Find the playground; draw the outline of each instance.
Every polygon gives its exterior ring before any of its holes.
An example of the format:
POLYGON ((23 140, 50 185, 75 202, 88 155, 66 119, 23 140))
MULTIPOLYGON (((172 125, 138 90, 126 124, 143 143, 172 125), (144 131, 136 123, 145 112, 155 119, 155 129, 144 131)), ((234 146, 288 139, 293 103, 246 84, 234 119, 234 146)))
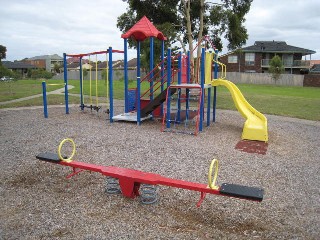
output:
POLYGON ((301 120, 264 114, 252 107, 235 84, 225 78, 226 67, 218 61, 216 51, 201 48, 201 56, 197 58, 199 66, 191 77, 191 53, 172 55, 170 47, 165 54, 164 43, 165 37, 155 27, 144 17, 123 36, 124 50, 111 49, 90 53, 64 54, 64 82, 58 85, 62 88, 66 105, 47 107, 47 86, 56 84, 42 82, 43 96, 43 108, 30 108, 1 110, 1 180, 1 237, 8 238, 44 239, 48 238, 77 239, 270 239, 282 238, 316 239, 319 234, 319 149, 320 126, 318 121, 301 120), (94 78, 90 73, 90 91, 89 102, 84 93, 82 59, 104 54, 108 60, 105 67, 106 103, 99 102, 98 89, 98 62, 96 61, 94 78), (69 88, 66 64, 68 56, 80 59, 80 100, 78 105, 69 104, 69 88), (112 54, 124 54, 124 100, 113 99, 112 54), (127 62, 127 40, 130 36, 137 40, 137 71, 136 88, 128 89, 127 62), (227 88, 238 112, 216 109, 216 92, 219 85, 227 88), (150 72, 142 78, 140 72, 140 42, 150 37, 150 72), (162 41, 160 64, 153 63, 153 45, 154 37, 162 41), (74 146, 61 153, 64 143, 74 146), (142 89, 143 82, 149 84, 147 92, 142 89))
MULTIPOLYGON (((63 107, 54 107, 49 109, 50 115, 48 119, 43 118, 43 109, 1 110, 1 203, 1 236, 5 239, 55 238, 70 239, 120 239, 170 238, 181 239, 219 239, 223 238, 242 239, 258 238, 262 239, 289 238, 316 239, 319 232, 319 190, 319 144, 320 126, 318 122, 268 115, 269 133, 268 151, 266 155, 245 153, 234 148, 241 136, 243 119, 238 112, 219 110, 219 120, 196 137, 191 135, 160 132, 161 122, 148 121, 138 127, 135 123, 118 122, 111 123, 89 111, 81 112, 78 106, 70 106, 70 114, 65 116, 63 107), (72 171, 66 167, 39 161, 34 157, 41 152, 50 151, 55 152, 59 144, 67 136, 75 141, 77 150, 74 160, 107 166, 115 166, 159 174, 168 177, 207 184, 208 166, 213 158, 219 159, 218 185, 224 182, 260 187, 264 189, 264 199, 261 203, 221 196, 207 195, 200 208, 195 207, 201 195, 197 192, 162 186, 158 186, 159 200, 156 204, 148 205, 141 204, 138 198, 132 199, 105 193, 105 176, 85 171, 69 179, 64 178, 72 171)), ((120 111, 124 106, 117 105, 120 111)))

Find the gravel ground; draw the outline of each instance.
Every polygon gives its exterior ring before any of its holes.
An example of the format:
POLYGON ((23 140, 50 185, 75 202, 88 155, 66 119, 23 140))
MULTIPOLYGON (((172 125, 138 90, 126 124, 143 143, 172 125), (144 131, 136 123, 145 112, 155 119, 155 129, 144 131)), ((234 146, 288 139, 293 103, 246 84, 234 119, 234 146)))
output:
POLYGON ((320 179, 320 122, 309 121, 268 115, 269 131, 269 143, 267 155, 245 153, 234 149, 241 136, 243 120, 238 112, 218 110, 218 122, 212 125, 197 136, 160 132, 161 123, 156 121, 145 122, 139 127, 132 123, 117 122, 112 124, 104 120, 104 116, 88 113, 82 113, 75 107, 71 107, 69 115, 65 115, 62 108, 49 108, 49 119, 43 119, 42 109, 0 110, 0 144, 1 154, 0 187, 0 239, 319 239, 320 231, 320 195, 319 191, 320 179), (70 172, 70 168, 39 161, 35 157, 38 153, 48 151, 55 152, 61 140, 67 137, 73 138, 77 146, 76 160, 84 162, 130 168, 160 174, 168 177, 206 183, 208 167, 214 157, 219 159, 220 168, 218 180, 219 185, 224 182, 265 188, 265 199, 260 203, 208 194, 200 208, 195 207, 200 195, 196 192, 162 186, 158 186, 160 201, 153 205, 142 205, 138 199, 127 199, 119 195, 105 194, 105 177, 99 174, 85 171, 70 179, 64 177, 70 172))

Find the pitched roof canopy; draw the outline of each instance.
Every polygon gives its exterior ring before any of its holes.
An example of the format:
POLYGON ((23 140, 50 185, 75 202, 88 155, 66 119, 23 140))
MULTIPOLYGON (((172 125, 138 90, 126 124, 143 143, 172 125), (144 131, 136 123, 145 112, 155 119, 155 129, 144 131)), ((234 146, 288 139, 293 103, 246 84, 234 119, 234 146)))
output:
POLYGON ((276 52, 283 53, 300 53, 303 55, 312 54, 316 53, 315 51, 298 47, 287 45, 287 43, 283 41, 256 41, 254 45, 243 48, 242 47, 243 52, 269 52, 278 53, 276 52))
POLYGON ((159 39, 160 40, 164 40, 168 39, 163 35, 163 33, 158 30, 150 21, 146 16, 144 16, 132 27, 124 34, 121 35, 122 38, 126 39, 132 37, 136 40, 139 41, 144 41, 146 38, 151 37, 155 37, 159 39))

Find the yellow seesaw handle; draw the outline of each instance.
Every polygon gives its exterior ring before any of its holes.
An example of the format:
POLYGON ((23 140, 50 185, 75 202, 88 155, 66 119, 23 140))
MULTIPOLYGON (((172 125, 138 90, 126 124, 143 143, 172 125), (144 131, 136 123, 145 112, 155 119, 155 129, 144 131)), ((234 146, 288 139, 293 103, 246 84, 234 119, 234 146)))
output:
POLYGON ((210 165, 208 175, 208 184, 210 189, 217 190, 219 189, 219 186, 214 185, 216 184, 216 182, 218 174, 218 161, 217 159, 213 159, 210 165), (213 179, 212 181, 212 176, 213 168, 215 165, 215 170, 213 179))
POLYGON ((61 160, 65 162, 69 162, 68 163, 72 162, 72 158, 74 157, 76 150, 76 146, 74 142, 71 138, 66 138, 60 142, 58 149, 58 155, 60 159, 61 160), (67 141, 72 143, 72 146, 73 148, 71 156, 68 158, 63 158, 63 156, 61 154, 61 150, 64 143, 67 142, 67 141))

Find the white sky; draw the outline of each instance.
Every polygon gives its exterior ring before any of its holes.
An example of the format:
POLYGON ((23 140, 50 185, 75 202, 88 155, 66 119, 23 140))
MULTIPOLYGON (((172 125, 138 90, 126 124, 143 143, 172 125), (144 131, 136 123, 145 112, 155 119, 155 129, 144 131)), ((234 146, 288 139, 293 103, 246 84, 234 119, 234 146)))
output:
MULTIPOLYGON (((20 60, 26 57, 58 53, 61 57, 63 52, 72 53, 83 53, 104 50, 111 46, 115 49, 123 50, 123 39, 121 39, 121 32, 116 28, 117 17, 126 11, 126 4, 119 0, 96 0, 92 1, 82 0, 58 0, 54 1, 44 0, 0 0, 0 44, 7 47, 7 60, 20 60)), ((320 0, 254 0, 249 13, 246 17, 246 25, 249 35, 246 46, 250 46, 256 41, 270 40, 285 41, 290 45, 316 51, 317 53, 312 55, 312 59, 320 59, 320 0)), ((129 58, 135 57, 135 50, 129 50, 129 58)), ((114 58, 123 58, 119 55, 114 58)))

